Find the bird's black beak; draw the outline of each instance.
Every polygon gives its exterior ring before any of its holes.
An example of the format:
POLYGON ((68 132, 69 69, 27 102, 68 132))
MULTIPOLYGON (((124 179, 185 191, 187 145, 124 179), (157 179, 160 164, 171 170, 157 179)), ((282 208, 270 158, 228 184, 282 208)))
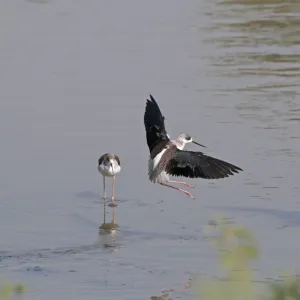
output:
POLYGON ((206 146, 202 145, 199 143, 195 141, 192 141, 193 143, 205 148, 208 148, 206 146))

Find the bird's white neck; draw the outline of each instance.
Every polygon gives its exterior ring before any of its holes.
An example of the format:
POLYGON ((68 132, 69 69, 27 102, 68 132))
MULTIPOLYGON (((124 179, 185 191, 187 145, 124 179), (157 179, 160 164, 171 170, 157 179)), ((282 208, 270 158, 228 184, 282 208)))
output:
POLYGON ((184 141, 176 139, 176 140, 173 141, 177 148, 177 149, 182 150, 184 149, 186 143, 184 141))

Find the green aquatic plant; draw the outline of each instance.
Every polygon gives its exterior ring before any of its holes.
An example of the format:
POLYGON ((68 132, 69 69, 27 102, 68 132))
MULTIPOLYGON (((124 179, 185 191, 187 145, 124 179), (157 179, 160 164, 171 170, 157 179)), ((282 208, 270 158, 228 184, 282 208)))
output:
POLYGON ((226 272, 224 278, 216 280, 204 280, 198 285, 198 290, 197 294, 199 299, 212 300, 230 299, 231 300, 249 300, 256 299, 255 290, 253 285, 251 263, 259 258, 259 252, 257 244, 251 232, 242 227, 230 225, 225 218, 220 218, 210 222, 210 226, 214 227, 216 234, 211 240, 212 240, 218 252, 221 270, 226 272))
POLYGON ((3 283, 5 284, 0 284, 0 299, 10 299, 15 296, 22 294, 25 290, 25 286, 23 284, 19 284, 3 283))
POLYGON ((300 300, 300 277, 298 276, 290 276, 281 281, 278 280, 268 283, 267 295, 264 298, 264 300, 300 300))
POLYGON ((218 252, 221 270, 226 272, 223 278, 211 280, 203 280, 196 285, 194 281, 192 286, 197 286, 197 299, 206 300, 225 300, 223 299, 238 300, 300 300, 300 276, 287 276, 282 280, 256 281, 252 272, 251 264, 259 259, 259 248, 252 233, 248 230, 242 227, 236 226, 229 224, 225 218, 219 218, 210 222, 210 227, 213 227, 216 234, 211 238, 218 252))

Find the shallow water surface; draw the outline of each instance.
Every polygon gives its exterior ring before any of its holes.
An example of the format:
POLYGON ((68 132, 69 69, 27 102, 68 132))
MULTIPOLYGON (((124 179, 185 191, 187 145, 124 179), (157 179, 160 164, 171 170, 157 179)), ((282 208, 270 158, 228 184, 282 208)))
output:
MULTIPOLYGON (((29 288, 24 299, 146 299, 173 288, 172 298, 193 299, 193 291, 184 292, 184 286, 193 274, 213 276, 217 273, 216 253, 203 231, 208 221, 217 214, 223 214, 253 230, 259 240, 262 252, 257 276, 273 276, 279 266, 293 272, 300 248, 298 240, 300 221, 299 189, 300 121, 299 4, 295 1, 161 1, 144 2, 133 0, 115 3, 94 1, 4 1, 0 5, 0 98, 1 169, 0 192, 0 279, 24 282, 29 288), (197 187, 191 191, 196 199, 192 200, 178 192, 149 183, 147 175, 148 150, 145 139, 143 116, 146 98, 150 93, 156 98, 166 119, 167 129, 172 138, 185 131, 207 147, 207 153, 240 166, 245 171, 233 177, 218 181, 188 180, 197 187), (111 237, 99 233, 99 227, 103 222, 102 177, 97 173, 97 160, 104 152, 115 152, 121 159, 122 171, 115 181, 118 206, 115 211, 115 222, 120 226, 111 237)), ((112 211, 108 208, 107 221, 112 219, 112 211)), ((199 149, 189 144, 188 149, 199 149)))

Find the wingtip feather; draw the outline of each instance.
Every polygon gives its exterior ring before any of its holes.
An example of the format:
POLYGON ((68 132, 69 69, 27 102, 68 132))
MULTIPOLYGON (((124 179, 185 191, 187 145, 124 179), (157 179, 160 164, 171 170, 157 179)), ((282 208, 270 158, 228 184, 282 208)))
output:
POLYGON ((154 104, 158 105, 157 104, 155 100, 151 94, 149 94, 150 98, 150 101, 147 97, 146 102, 146 106, 153 104, 154 104))

